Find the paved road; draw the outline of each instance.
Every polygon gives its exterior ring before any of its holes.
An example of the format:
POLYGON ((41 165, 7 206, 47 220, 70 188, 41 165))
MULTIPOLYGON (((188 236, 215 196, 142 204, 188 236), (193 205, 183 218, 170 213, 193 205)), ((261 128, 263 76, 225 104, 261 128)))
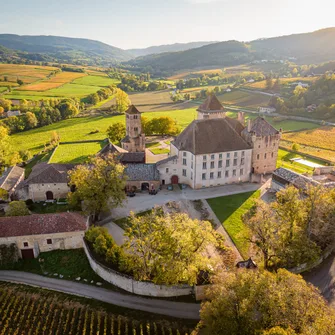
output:
POLYGON ((199 320, 199 315, 200 305, 193 303, 185 303, 154 299, 150 299, 111 291, 104 288, 92 286, 70 281, 45 277, 30 273, 15 271, 0 271, 0 281, 18 283, 52 290, 70 294, 94 299, 122 307, 139 310, 151 313, 186 319, 190 319, 199 320))
POLYGON ((154 196, 146 194, 138 193, 135 197, 131 198, 128 197, 126 202, 124 203, 123 207, 119 207, 112 210, 112 217, 103 218, 102 223, 107 223, 111 220, 128 216, 131 211, 135 212, 135 213, 147 210, 152 208, 156 205, 162 205, 170 201, 179 201, 183 199, 191 200, 206 199, 213 198, 258 190, 261 186, 260 184, 250 183, 243 183, 241 184, 235 184, 195 190, 188 187, 184 190, 179 190, 169 191, 166 189, 159 191, 157 195, 154 196))
POLYGON ((306 281, 310 282, 315 286, 319 288, 324 297, 328 300, 329 304, 333 307, 335 307, 335 255, 333 254, 326 259, 322 264, 313 270, 309 273, 303 275, 306 281))

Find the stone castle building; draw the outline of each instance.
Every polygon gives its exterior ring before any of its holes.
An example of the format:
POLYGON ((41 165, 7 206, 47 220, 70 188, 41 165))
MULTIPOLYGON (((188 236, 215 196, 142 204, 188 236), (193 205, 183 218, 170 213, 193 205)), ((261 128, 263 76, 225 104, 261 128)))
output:
POLYGON ((133 104, 125 113, 126 115, 126 136, 121 142, 123 149, 129 152, 145 152, 145 135, 142 131, 141 114, 133 104))

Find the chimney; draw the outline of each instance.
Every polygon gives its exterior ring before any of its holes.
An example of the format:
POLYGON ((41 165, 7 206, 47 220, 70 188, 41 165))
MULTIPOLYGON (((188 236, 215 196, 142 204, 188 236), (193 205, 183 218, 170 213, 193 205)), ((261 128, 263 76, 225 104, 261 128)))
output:
POLYGON ((250 134, 251 131, 251 119, 248 119, 247 130, 250 134))
POLYGON ((244 126, 245 124, 245 113, 243 112, 238 112, 238 114, 237 118, 240 123, 244 126))

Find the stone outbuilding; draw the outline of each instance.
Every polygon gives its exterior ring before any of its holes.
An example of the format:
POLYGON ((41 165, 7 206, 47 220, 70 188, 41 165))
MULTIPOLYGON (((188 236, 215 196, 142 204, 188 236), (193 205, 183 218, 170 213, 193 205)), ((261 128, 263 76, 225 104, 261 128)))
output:
POLYGON ((68 193, 70 192, 70 188, 68 184, 68 172, 73 169, 75 165, 71 164, 53 164, 41 163, 34 166, 31 173, 27 179, 19 185, 18 195, 21 200, 32 199, 34 202, 41 201, 53 200, 61 198, 66 198, 68 193))
POLYGON ((125 172, 127 176, 126 188, 131 191, 134 190, 142 190, 142 191, 155 189, 156 191, 160 186, 160 176, 156 164, 128 164, 125 169, 125 172))
MULTIPOLYGON (((23 181, 25 173, 25 171, 22 167, 14 166, 7 169, 0 178, 0 189, 5 191, 7 194, 9 200, 14 200, 15 198, 15 193, 16 189, 21 182, 23 181)), ((4 200, 8 200, 6 199, 1 199, 4 200)))
POLYGON ((27 216, 15 217, 0 217, 0 245, 4 245, 16 244, 19 251, 19 256, 24 259, 37 258, 40 252, 45 252, 53 250, 66 249, 75 249, 83 247, 83 239, 87 226, 87 219, 77 213, 59 213, 55 214, 35 214, 27 216))

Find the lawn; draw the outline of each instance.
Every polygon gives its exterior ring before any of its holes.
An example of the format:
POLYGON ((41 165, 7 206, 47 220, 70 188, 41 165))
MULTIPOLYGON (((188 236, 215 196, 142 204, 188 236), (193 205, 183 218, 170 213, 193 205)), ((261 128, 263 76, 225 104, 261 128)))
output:
POLYGON ((150 150, 154 155, 167 154, 170 152, 170 149, 166 148, 152 148, 154 149, 150 149, 150 150))
POLYGON ((90 75, 74 80, 73 83, 75 84, 91 86, 97 86, 106 87, 112 85, 118 84, 120 81, 116 79, 113 79, 108 77, 100 76, 90 75))
POLYGON ((0 93, 6 91, 7 89, 7 87, 1 87, 0 85, 0 93))
MULTIPOLYGON (((54 130, 59 134, 62 142, 68 142, 88 140, 102 140, 107 137, 106 133, 107 129, 111 124, 119 122, 125 122, 125 115, 120 115, 116 116, 97 116, 79 117, 61 121, 57 123, 46 126, 11 135, 12 145, 23 150, 29 149, 33 155, 39 152, 44 148, 44 144, 50 142, 51 134, 54 130), (98 133, 90 134, 96 130, 100 130, 98 133)), ((190 122, 194 120, 196 114, 195 109, 191 109, 187 110, 182 110, 163 112, 158 112, 144 113, 144 116, 150 119, 154 117, 169 116, 176 120, 181 127, 185 128, 190 122)))
POLYGON ((254 204, 256 199, 260 197, 260 191, 253 192, 250 192, 227 196, 209 199, 207 201, 229 235, 245 260, 249 257, 249 251, 250 243, 246 240, 250 236, 250 232, 247 226, 243 222, 242 218, 254 204))
POLYGON ((87 161, 89 157, 96 154, 104 147, 105 143, 103 142, 92 142, 86 143, 85 142, 81 143, 60 144, 55 150, 49 162, 50 163, 63 163, 61 164, 69 163, 74 164, 83 163, 87 161))
POLYGON ((153 148, 158 146, 161 144, 158 142, 153 142, 149 143, 146 143, 145 147, 148 148, 153 148))
POLYGON ((281 167, 289 169, 294 171, 298 173, 307 173, 311 174, 313 172, 314 168, 306 166, 302 164, 295 162, 291 161, 291 159, 296 158, 303 158, 312 162, 322 165, 326 163, 321 160, 307 158, 302 155, 290 152, 285 150, 279 149, 278 154, 277 164, 277 168, 281 167))

